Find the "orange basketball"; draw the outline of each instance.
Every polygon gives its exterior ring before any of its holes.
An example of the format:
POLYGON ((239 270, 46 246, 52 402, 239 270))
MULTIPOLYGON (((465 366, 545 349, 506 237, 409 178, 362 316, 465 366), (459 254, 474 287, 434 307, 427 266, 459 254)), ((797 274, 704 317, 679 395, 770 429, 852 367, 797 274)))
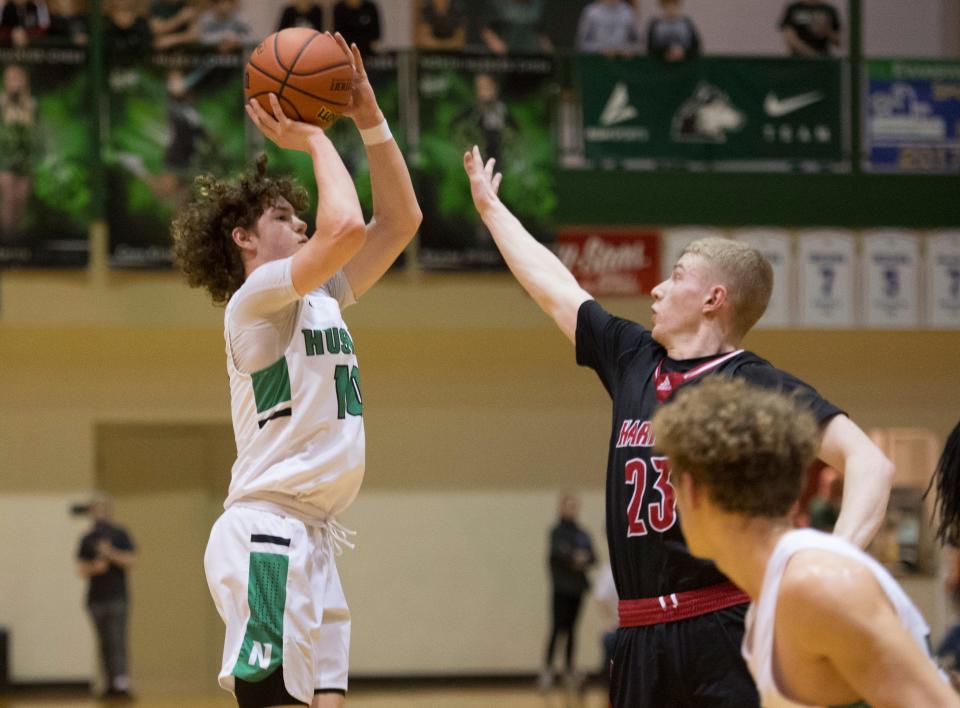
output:
POLYGON ((268 113, 274 113, 267 94, 273 93, 277 95, 284 114, 289 118, 314 124, 325 129, 334 122, 348 105, 352 89, 353 70, 349 59, 331 35, 304 28, 289 28, 270 35, 255 48, 246 67, 244 82, 246 101, 255 98, 268 113))

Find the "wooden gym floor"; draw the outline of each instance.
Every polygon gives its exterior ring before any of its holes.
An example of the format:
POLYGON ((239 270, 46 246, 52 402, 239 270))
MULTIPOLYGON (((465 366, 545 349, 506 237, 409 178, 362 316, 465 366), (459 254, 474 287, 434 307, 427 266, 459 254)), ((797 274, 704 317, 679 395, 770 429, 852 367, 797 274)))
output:
MULTIPOLYGON (((591 687, 579 695, 557 689, 541 695, 533 686, 529 688, 435 688, 413 689, 364 688, 352 691, 346 703, 347 708, 603 708, 608 706, 605 690, 599 687, 591 687)), ((0 694, 0 708, 108 708, 124 706, 139 708, 235 708, 236 704, 228 694, 177 695, 161 696, 142 695, 134 702, 95 701, 84 694, 53 693, 48 695, 23 693, 7 695, 0 694)))

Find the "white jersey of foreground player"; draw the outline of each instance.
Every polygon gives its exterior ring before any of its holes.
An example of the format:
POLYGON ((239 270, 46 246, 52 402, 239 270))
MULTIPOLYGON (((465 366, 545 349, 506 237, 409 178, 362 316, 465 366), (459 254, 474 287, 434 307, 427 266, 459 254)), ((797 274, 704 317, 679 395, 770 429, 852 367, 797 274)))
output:
POLYGON ((225 509, 239 501, 260 501, 275 505, 308 523, 322 523, 346 509, 354 501, 362 482, 365 460, 365 439, 357 362, 353 342, 340 311, 355 302, 351 287, 341 271, 320 288, 300 298, 291 281, 291 257, 259 265, 230 300, 225 311, 226 358, 231 390, 231 405, 237 452, 225 509))
POLYGON ((782 694, 777 684, 774 672, 774 627, 780 583, 789 561, 798 551, 821 550, 850 558, 863 565, 872 573, 906 629, 924 652, 929 652, 928 637, 930 630, 922 615, 896 581, 878 562, 858 548, 837 536, 809 529, 801 529, 786 532, 777 543, 766 568, 760 595, 750 606, 746 616, 742 652, 757 685, 764 708, 796 708, 809 705, 792 701, 782 694))

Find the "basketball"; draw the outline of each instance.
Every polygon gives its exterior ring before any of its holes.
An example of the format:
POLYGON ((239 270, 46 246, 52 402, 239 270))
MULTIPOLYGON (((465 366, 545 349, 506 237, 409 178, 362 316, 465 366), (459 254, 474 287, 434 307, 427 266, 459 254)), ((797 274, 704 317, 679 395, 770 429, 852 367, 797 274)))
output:
POLYGON ((351 62, 331 35, 304 28, 289 28, 268 36, 254 49, 245 69, 244 87, 246 102, 255 98, 268 113, 273 114, 268 94, 273 93, 277 95, 284 114, 289 118, 317 125, 325 129, 334 122, 348 105, 351 97, 353 73, 351 62))

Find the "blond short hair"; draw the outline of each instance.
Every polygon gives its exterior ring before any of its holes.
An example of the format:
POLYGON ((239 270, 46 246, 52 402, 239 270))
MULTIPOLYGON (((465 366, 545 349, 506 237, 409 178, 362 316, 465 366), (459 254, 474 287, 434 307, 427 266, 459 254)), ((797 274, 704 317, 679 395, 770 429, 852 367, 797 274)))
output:
POLYGON ((705 486, 710 499, 724 511, 755 517, 784 517, 800 496, 806 470, 814 460, 819 441, 819 429, 810 411, 798 405, 794 398, 775 391, 752 386, 743 380, 717 375, 679 391, 674 400, 659 410, 653 420, 657 448, 669 457, 674 473, 690 474, 697 484, 705 486))
POLYGON ((728 287, 728 294, 731 300, 735 333, 740 337, 744 336, 763 315, 769 303, 773 285, 773 269, 769 262, 757 249, 737 241, 715 237, 709 237, 691 242, 680 255, 697 255, 707 261, 728 287))

